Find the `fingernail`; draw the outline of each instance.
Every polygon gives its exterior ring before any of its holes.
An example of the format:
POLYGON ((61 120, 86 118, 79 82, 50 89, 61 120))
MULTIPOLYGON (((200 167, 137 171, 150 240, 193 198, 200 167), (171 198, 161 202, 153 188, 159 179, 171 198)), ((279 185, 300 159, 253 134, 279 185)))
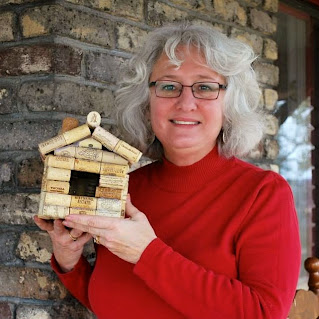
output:
POLYGON ((65 220, 61 223, 65 226, 69 226, 71 224, 67 221, 65 220))

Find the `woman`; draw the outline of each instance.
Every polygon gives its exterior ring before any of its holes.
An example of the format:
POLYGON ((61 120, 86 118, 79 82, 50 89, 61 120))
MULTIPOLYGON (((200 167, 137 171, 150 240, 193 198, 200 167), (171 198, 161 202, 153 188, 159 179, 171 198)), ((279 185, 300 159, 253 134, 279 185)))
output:
POLYGON ((52 266, 69 291, 100 318, 195 318, 225 319, 230 318, 277 319, 286 318, 294 295, 300 266, 300 247, 297 220, 291 191, 285 180, 275 173, 264 171, 236 158, 249 152, 261 140, 263 125, 257 110, 260 94, 251 64, 255 58, 251 49, 244 44, 230 39, 210 28, 183 24, 161 28, 151 33, 141 51, 131 61, 117 98, 119 127, 124 131, 125 139, 156 161, 131 173, 126 213, 127 219, 115 219, 96 216, 70 215, 63 221, 55 221, 54 225, 35 219, 40 228, 48 231, 53 242, 52 266), (83 246, 92 236, 96 238, 97 259, 93 270, 82 255, 83 246), (65 226, 72 229, 69 234, 65 226))

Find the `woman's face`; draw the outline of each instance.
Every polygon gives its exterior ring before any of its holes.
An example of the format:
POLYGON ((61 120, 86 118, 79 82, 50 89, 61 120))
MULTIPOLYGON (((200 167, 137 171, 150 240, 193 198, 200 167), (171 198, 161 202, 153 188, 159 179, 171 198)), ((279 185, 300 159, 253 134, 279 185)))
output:
MULTIPOLYGON (((162 144, 167 158, 173 161, 174 156, 178 155, 198 157, 198 161, 212 150, 216 143, 217 138, 222 127, 223 117, 223 104, 225 91, 221 89, 217 100, 199 99, 194 97, 190 87, 184 87, 180 96, 171 98, 157 97, 155 93, 155 86, 151 87, 150 110, 151 123, 153 131, 162 144)), ((155 64, 149 82, 167 80, 179 82, 184 85, 190 86, 197 82, 218 82, 225 85, 225 79, 220 75, 206 65, 204 56, 193 47, 188 51, 181 47, 178 52, 182 55, 183 64, 178 68, 170 62, 167 56, 164 53, 155 64)))

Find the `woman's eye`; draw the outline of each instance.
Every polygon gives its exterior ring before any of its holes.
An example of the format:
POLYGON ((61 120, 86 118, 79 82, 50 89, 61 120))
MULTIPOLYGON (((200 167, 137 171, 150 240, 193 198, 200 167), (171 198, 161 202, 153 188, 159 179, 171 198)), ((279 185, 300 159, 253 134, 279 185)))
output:
POLYGON ((161 88, 161 90, 166 91, 171 91, 176 89, 176 87, 172 84, 166 84, 168 85, 163 85, 161 88))
POLYGON ((212 86, 208 85, 205 85, 203 84, 198 87, 200 91, 214 91, 214 88, 212 86))

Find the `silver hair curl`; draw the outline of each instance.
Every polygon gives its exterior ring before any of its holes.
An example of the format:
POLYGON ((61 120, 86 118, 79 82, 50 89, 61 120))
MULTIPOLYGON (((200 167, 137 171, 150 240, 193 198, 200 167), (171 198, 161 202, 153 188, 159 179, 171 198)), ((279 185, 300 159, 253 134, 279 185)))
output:
POLYGON ((207 65, 226 79, 227 89, 225 94, 223 110, 224 116, 223 127, 218 139, 219 153, 226 157, 237 156, 244 156, 259 143, 263 135, 264 124, 263 117, 258 107, 261 94, 252 65, 256 57, 251 47, 239 41, 229 38, 215 29, 205 26, 193 25, 189 23, 183 23, 161 27, 149 33, 145 43, 137 54, 133 56, 125 67, 125 74, 116 95, 116 105, 115 114, 119 129, 127 142, 138 148, 147 156, 153 159, 160 159, 163 153, 163 147, 152 131, 148 115, 150 95, 149 88, 149 79, 154 65, 160 56, 164 53, 168 56, 172 63, 178 66, 184 62, 176 56, 176 49, 181 45, 188 47, 195 46, 204 54, 207 65))

